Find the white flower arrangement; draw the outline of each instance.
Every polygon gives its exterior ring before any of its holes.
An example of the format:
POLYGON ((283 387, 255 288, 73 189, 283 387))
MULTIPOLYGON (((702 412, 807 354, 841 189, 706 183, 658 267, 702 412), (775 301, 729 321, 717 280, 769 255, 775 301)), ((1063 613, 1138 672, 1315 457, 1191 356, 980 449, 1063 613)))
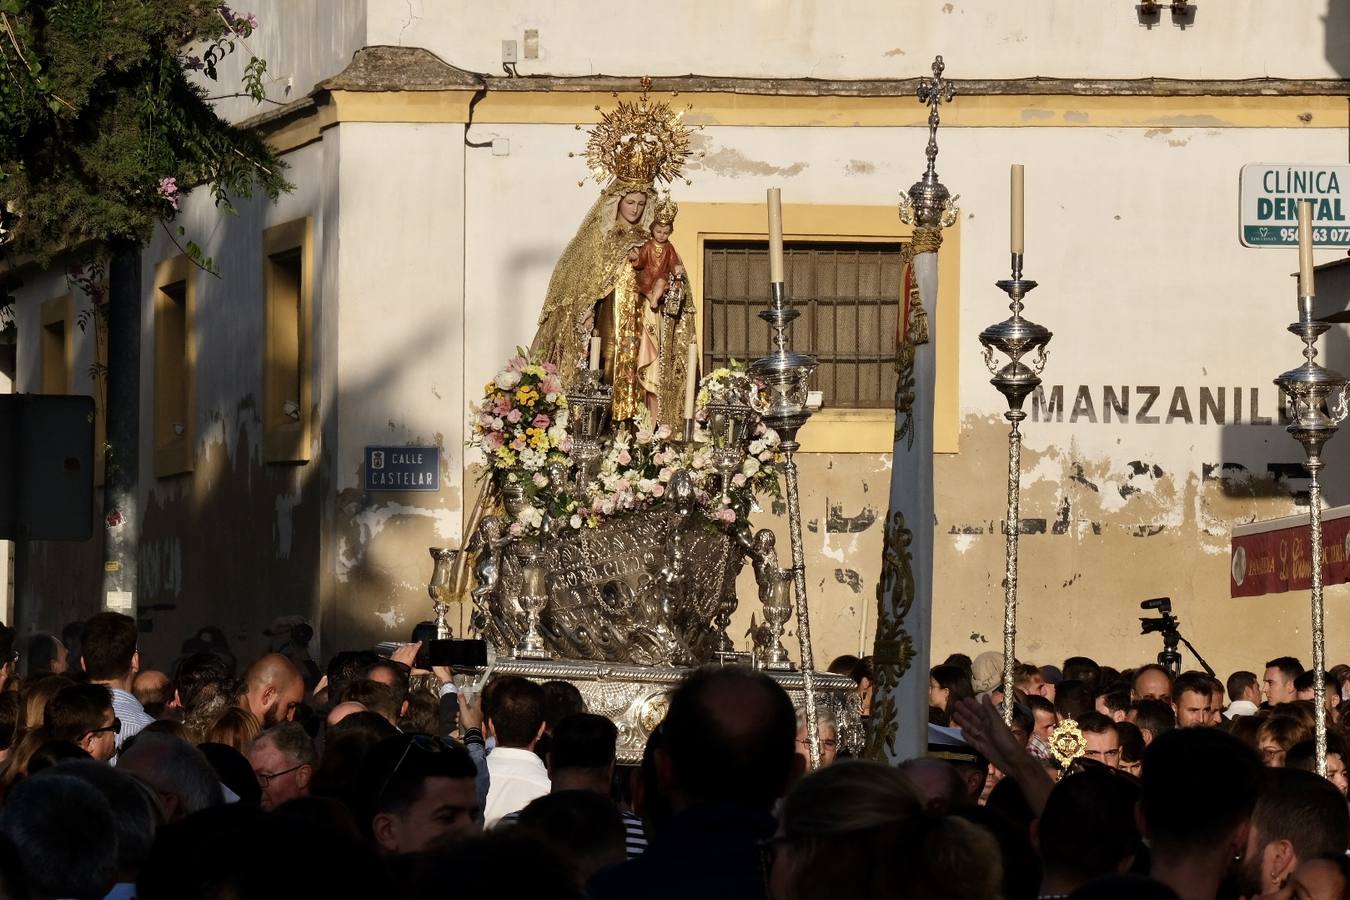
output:
MULTIPOLYGON (((595 477, 577 493, 574 484, 566 398, 555 366, 533 362, 522 350, 485 388, 485 399, 474 408, 472 445, 482 448, 492 463, 487 475, 501 487, 520 488, 528 501, 509 524, 512 536, 538 533, 545 528, 577 530, 596 527, 609 518, 643 510, 663 500, 676 473, 686 469, 693 479, 695 500, 709 521, 730 528, 748 512, 758 510, 757 494, 781 495, 776 464, 780 438, 753 413, 749 426, 751 438, 739 470, 732 475, 727 491, 723 492, 705 427, 697 428, 693 444, 672 444, 670 426, 654 424, 644 408, 633 421, 618 424, 606 446, 595 477), (563 484, 553 484, 545 468, 560 463, 569 474, 563 484)), ((734 362, 728 367, 716 369, 704 378, 698 387, 696 421, 706 423, 706 404, 734 399, 753 406, 757 392, 743 368, 734 362)))

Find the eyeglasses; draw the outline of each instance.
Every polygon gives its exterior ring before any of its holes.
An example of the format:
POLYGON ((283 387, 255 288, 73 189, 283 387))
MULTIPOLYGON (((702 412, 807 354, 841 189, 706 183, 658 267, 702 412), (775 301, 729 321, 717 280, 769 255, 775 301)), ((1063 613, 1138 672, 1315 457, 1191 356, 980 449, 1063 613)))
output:
POLYGON ((95 735, 103 733, 111 733, 115 734, 120 733, 122 725, 119 718, 115 717, 110 725, 92 729, 87 732, 85 736, 91 735, 95 735))
POLYGON ((266 789, 273 780, 296 771, 308 764, 301 764, 280 772, 270 774, 256 771, 255 775, 261 788, 266 789))
POLYGON ((446 745, 437 739, 426 734, 413 734, 395 765, 383 781, 375 797, 377 809, 390 783, 401 768, 409 753, 415 747, 422 752, 433 753, 439 753, 446 750, 446 745))

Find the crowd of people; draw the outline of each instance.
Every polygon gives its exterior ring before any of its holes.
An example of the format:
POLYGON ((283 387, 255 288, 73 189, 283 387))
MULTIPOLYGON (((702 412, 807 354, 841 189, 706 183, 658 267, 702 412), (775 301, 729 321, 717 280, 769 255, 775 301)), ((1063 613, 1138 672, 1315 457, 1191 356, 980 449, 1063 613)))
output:
MULTIPOLYGON (((820 722, 821 767, 810 772, 806 721, 783 689, 765 674, 731 665, 697 669, 671 693, 665 718, 650 734, 640 766, 617 766, 618 729, 570 684, 496 675, 475 692, 444 668, 418 669, 416 642, 387 657, 365 650, 337 652, 322 669, 305 653, 306 625, 280 620, 270 630, 276 650, 239 666, 219 629, 203 629, 163 671, 142 666, 135 620, 106 611, 57 635, 33 634, 18 651, 12 631, 0 635, 0 900, 135 898, 406 897, 773 898, 904 897, 964 900, 1055 898, 1338 898, 1348 896, 1350 829, 1341 694, 1350 666, 1327 673, 1328 763, 1326 778, 1315 774, 1310 677, 1292 657, 1227 679, 1149 665, 1120 672, 1077 657, 1056 668, 1018 664, 1011 727, 1002 718, 1002 658, 953 656, 930 671, 930 722, 899 725, 929 728, 929 754, 894 765, 858 758, 827 718, 820 722), (1070 720, 1083 736, 1083 753, 1066 765, 1050 751, 1070 720)), ((846 657, 830 667, 855 677, 861 712, 869 712, 873 678, 868 660, 846 657)))

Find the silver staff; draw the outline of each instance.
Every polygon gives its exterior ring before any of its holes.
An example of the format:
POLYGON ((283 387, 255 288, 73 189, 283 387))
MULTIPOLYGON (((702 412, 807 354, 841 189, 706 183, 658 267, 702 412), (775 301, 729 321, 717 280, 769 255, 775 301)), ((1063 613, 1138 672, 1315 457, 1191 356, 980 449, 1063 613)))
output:
POLYGON ((1327 762, 1325 686, 1323 575, 1320 471, 1324 466, 1322 447, 1335 433, 1347 414, 1347 377, 1315 363, 1317 339, 1331 326, 1312 317, 1314 292, 1311 257, 1311 202, 1299 200, 1299 230, 1301 257, 1298 304, 1299 320, 1287 328, 1304 342, 1304 364, 1281 374, 1274 380, 1288 399, 1290 423, 1286 429, 1303 447, 1310 476, 1309 505, 1315 724, 1315 754, 1317 773, 1325 778, 1327 762))
POLYGON ((795 597, 795 610, 798 623, 810 762, 813 770, 820 767, 820 747, 816 705, 813 652, 811 643, 799 501, 798 473, 794 456, 800 445, 796 438, 799 431, 813 412, 807 406, 809 378, 817 366, 817 360, 812 356, 796 353, 788 348, 788 327, 801 314, 787 304, 784 281, 771 282, 772 307, 757 314, 772 328, 773 350, 766 356, 754 361, 748 369, 760 388, 761 414, 765 422, 779 434, 783 456, 782 467, 785 475, 795 597))
POLYGON ((1023 253, 1014 251, 1011 258, 1012 278, 995 282, 1011 299, 1011 317, 982 331, 978 337, 985 349, 984 359, 992 375, 991 383, 1005 398, 1009 408, 1004 417, 1010 422, 1008 458, 1004 627, 1003 716, 1005 723, 1012 721, 1018 576, 1018 539, 1020 528, 1020 463, 1021 441, 1020 423, 1026 416, 1023 406, 1026 398, 1041 382, 1040 375, 1047 358, 1046 345, 1053 335, 1049 330, 1022 317, 1022 299, 1038 283, 1023 278, 1023 253), (995 364, 995 350, 1008 356, 1008 362, 1000 367, 995 364), (1034 351, 1036 355, 1028 363, 1021 360, 1023 356, 1034 351))

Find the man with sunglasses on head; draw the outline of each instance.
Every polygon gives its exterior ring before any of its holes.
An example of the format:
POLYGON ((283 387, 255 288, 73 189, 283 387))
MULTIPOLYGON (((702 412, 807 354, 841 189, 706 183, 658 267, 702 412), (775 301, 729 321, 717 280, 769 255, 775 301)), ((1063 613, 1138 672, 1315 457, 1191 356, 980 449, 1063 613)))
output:
POLYGON ((91 682, 105 687, 111 692, 114 709, 120 723, 120 729, 115 738, 118 751, 124 743, 153 721, 132 692, 135 678, 140 670, 140 659, 137 647, 139 632, 135 620, 123 614, 107 611, 96 614, 83 625, 81 645, 81 664, 91 682))
POLYGON ((103 762, 111 760, 117 753, 117 737, 122 725, 114 712, 112 696, 107 687, 94 684, 77 684, 63 687, 47 705, 44 715, 44 728, 50 740, 68 741, 86 751, 93 759, 103 762))
POLYGON ((430 736, 419 735, 392 735, 374 746, 362 762, 359 783, 366 808, 365 825, 379 850, 391 856, 420 852, 449 840, 474 835, 480 831, 475 785, 476 767, 463 747, 430 736))

